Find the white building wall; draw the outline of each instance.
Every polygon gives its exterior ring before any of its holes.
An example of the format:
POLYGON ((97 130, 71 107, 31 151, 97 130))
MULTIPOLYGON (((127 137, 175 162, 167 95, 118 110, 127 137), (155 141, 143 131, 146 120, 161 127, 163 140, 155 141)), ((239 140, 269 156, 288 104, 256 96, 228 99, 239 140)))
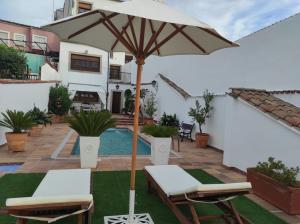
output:
POLYGON ((300 146, 300 132, 281 123, 264 113, 258 110, 244 101, 227 96, 226 102, 225 131, 224 164, 228 166, 236 167, 244 171, 249 167, 255 166, 258 162, 267 160, 271 156, 277 159, 281 160, 289 166, 299 166, 300 164, 299 158, 300 154, 299 148, 300 146))
MULTIPOLYGON (((33 109, 34 105, 43 110, 48 110, 49 92, 51 86, 55 86, 55 83, 29 83, 24 84, 0 84, 0 112, 4 112, 9 109, 12 110, 18 110, 26 112, 33 109)), ((6 143, 4 133, 8 130, 0 127, 0 145, 6 143)), ((0 115, 0 119, 3 117, 0 115)))

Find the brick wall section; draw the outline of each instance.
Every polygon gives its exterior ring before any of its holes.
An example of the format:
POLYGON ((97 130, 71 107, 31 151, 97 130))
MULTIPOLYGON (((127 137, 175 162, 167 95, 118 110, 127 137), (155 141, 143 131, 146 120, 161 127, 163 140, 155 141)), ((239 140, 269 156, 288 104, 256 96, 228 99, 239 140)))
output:
POLYGON ((230 95, 235 98, 239 97, 241 99, 252 105, 257 108, 263 112, 268 114, 276 119, 281 121, 290 126, 295 128, 300 131, 300 108, 294 105, 280 99, 274 96, 269 92, 265 90, 250 89, 236 88, 232 88, 230 95))

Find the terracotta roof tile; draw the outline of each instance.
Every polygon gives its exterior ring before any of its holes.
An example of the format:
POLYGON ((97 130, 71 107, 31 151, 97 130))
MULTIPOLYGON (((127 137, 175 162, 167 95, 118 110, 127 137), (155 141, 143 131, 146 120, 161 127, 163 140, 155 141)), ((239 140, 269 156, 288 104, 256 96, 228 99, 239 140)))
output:
POLYGON ((283 122, 292 127, 296 127, 300 131, 300 108, 294 105, 275 97, 272 93, 265 90, 250 89, 238 88, 232 88, 231 91, 232 91, 229 95, 236 98, 240 98, 245 101, 257 108, 263 112, 268 114, 273 117, 283 122))

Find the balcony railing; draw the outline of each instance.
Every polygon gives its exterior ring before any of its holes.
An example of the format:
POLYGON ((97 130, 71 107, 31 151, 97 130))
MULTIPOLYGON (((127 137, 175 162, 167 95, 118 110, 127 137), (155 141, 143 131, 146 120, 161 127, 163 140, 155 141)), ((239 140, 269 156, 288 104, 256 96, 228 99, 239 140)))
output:
POLYGON ((0 74, 0 79, 10 79, 25 80, 40 80, 40 75, 25 74, 9 75, 4 74, 0 74))
POLYGON ((127 84, 131 83, 131 73, 124 72, 120 72, 113 70, 115 71, 111 71, 110 74, 109 78, 109 82, 114 83, 127 83, 127 84))
POLYGON ((30 53, 45 55, 46 57, 51 50, 48 45, 47 43, 31 41, 27 41, 10 39, 0 38, 0 45, 2 44, 8 47, 12 47, 18 49, 18 50, 23 51, 30 53))

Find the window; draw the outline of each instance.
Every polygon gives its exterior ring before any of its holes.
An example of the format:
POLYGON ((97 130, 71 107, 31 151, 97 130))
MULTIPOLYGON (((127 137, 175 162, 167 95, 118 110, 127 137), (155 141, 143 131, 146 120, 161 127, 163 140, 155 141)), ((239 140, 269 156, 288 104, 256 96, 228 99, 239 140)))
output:
POLYGON ((79 2, 78 9, 78 11, 79 15, 81 13, 87 12, 92 10, 92 4, 89 3, 79 2))
POLYGON ((33 35, 32 40, 33 44, 32 42, 32 47, 33 49, 42 50, 47 50, 47 37, 43 36, 35 35, 33 35))
POLYGON ((101 59, 100 57, 92 56, 81 55, 75 54, 71 54, 71 58, 70 69, 73 70, 85 71, 94 72, 101 72, 100 67, 101 63, 101 59))
POLYGON ((121 67, 119 66, 114 65, 110 65, 110 79, 117 80, 121 80, 121 74, 120 70, 121 72, 121 67))
POLYGON ((8 45, 9 41, 8 42, 9 36, 9 32, 1 30, 0 31, 0 44, 4 44, 8 45))
POLYGON ((26 36, 22 34, 15 33, 14 36, 14 42, 16 46, 25 47, 26 36))

